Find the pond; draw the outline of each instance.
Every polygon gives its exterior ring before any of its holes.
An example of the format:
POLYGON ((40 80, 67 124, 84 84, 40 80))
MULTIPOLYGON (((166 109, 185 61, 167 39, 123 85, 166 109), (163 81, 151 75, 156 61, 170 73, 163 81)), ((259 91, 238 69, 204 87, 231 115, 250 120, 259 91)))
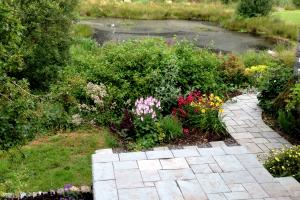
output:
POLYGON ((206 22, 197 21, 175 20, 133 20, 127 19, 105 18, 98 18, 100 19, 87 20, 83 20, 79 23, 90 25, 94 30, 94 38, 101 44, 107 41, 121 41, 134 38, 163 37, 167 39, 171 39, 175 37, 179 40, 188 40, 200 47, 207 47, 216 51, 227 52, 232 52, 236 53, 240 52, 244 52, 248 50, 263 50, 272 48, 271 44, 263 38, 244 33, 228 31, 224 29, 206 22))

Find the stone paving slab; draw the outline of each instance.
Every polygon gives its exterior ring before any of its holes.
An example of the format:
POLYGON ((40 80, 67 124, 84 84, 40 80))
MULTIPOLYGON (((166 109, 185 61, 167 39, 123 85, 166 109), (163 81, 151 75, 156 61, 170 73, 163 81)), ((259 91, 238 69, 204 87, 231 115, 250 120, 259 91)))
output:
POLYGON ((102 152, 95 153, 95 157, 101 157, 93 161, 93 171, 94 197, 96 200, 117 199, 121 199, 125 200, 130 199, 138 200, 149 199, 157 199, 166 200, 170 199, 187 200, 193 199, 198 200, 233 200, 237 199, 266 200, 291 200, 300 199, 300 185, 293 177, 279 178, 273 178, 269 173, 257 159, 255 154, 252 153, 243 146, 225 146, 221 143, 215 147, 207 148, 201 148, 195 147, 190 149, 196 150, 199 154, 193 153, 189 154, 188 151, 161 150, 146 152, 142 155, 150 155, 145 157, 140 154, 125 153, 117 154, 106 151, 107 156, 102 152), (173 154, 181 154, 178 158, 173 154), (111 158, 108 163, 108 154, 111 158), (115 158, 120 158, 120 160, 115 161, 115 158), (185 158, 182 154, 186 154, 185 158))
POLYGON ((224 106, 223 120, 227 126, 229 132, 241 146, 228 146, 223 142, 211 142, 209 148, 200 148, 196 146, 187 146, 182 149, 173 149, 171 150, 166 147, 161 147, 155 148, 151 151, 141 152, 115 153, 110 149, 97 150, 92 157, 93 187, 95 200, 206 200, 300 200, 300 185, 293 177, 274 178, 263 166, 257 156, 266 155, 274 148, 280 148, 284 145, 290 145, 287 141, 267 126, 261 119, 261 110, 257 105, 258 101, 255 95, 242 95, 235 98, 235 102, 227 102, 224 106))

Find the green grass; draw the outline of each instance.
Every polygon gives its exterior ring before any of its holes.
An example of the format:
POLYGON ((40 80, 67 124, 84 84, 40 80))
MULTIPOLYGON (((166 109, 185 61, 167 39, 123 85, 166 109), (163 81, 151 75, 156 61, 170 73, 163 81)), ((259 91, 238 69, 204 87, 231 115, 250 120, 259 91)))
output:
POLYGON ((274 16, 276 16, 285 21, 288 23, 292 23, 297 25, 300 26, 300 10, 293 10, 291 11, 283 11, 274 13, 274 16))
POLYGON ((22 148, 22 152, 27 156, 23 159, 21 154, 15 150, 11 151, 12 156, 5 152, 0 153, 0 197, 2 192, 11 192, 16 193, 21 191, 26 192, 48 191, 52 189, 62 188, 66 184, 70 184, 78 186, 85 185, 91 185, 92 180, 91 171, 91 154, 96 150, 106 147, 103 134, 107 131, 94 128, 89 128, 91 129, 67 133, 61 133, 51 136, 44 136, 37 139, 22 148))

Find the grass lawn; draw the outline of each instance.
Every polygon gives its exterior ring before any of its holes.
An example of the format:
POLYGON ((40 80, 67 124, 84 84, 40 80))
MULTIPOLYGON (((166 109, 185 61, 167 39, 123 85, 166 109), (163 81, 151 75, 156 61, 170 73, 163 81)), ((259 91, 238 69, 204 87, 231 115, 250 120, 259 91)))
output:
POLYGON ((13 151, 13 158, 7 153, 0 152, 0 197, 2 192, 18 192, 22 191, 27 192, 47 191, 51 189, 57 189, 62 187, 66 184, 71 184, 76 186, 87 185, 91 185, 92 180, 91 171, 91 155, 96 149, 105 148, 104 135, 105 131, 94 128, 85 129, 76 132, 64 133, 58 133, 57 135, 40 137, 22 148, 22 152, 25 154, 26 158, 22 158, 21 154, 16 151, 13 151))
POLYGON ((295 10, 291 11, 283 11, 274 13, 274 16, 277 16, 283 20, 284 20, 289 23, 293 23, 299 25, 300 27, 300 10, 295 10))

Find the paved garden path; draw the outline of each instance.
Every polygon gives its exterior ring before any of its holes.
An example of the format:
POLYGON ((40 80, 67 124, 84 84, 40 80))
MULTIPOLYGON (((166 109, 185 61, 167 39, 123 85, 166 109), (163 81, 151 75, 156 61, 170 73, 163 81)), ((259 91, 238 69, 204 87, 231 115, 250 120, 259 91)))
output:
POLYGON ((238 200, 242 199, 261 200, 300 200, 300 185, 295 179, 290 177, 282 178, 273 178, 258 160, 255 154, 267 153, 269 149, 275 148, 288 143, 277 134, 266 126, 261 119, 261 111, 257 106, 257 100, 255 95, 243 95, 236 98, 237 102, 229 102, 224 105, 224 120, 229 129, 229 133, 243 146, 228 146, 223 142, 211 142, 211 148, 200 148, 196 146, 187 146, 182 149, 155 148, 151 151, 141 152, 118 153, 113 153, 111 149, 98 150, 92 157, 93 175, 93 184, 94 196, 96 200, 206 200, 238 200))
POLYGON ((268 126, 263 122, 262 117, 262 111, 258 104, 258 100, 256 94, 245 94, 234 98, 233 100, 227 102, 223 107, 224 108, 223 119, 230 134, 239 144, 245 146, 250 152, 258 155, 262 159, 273 149, 279 149, 286 146, 291 146, 291 144, 268 126))

